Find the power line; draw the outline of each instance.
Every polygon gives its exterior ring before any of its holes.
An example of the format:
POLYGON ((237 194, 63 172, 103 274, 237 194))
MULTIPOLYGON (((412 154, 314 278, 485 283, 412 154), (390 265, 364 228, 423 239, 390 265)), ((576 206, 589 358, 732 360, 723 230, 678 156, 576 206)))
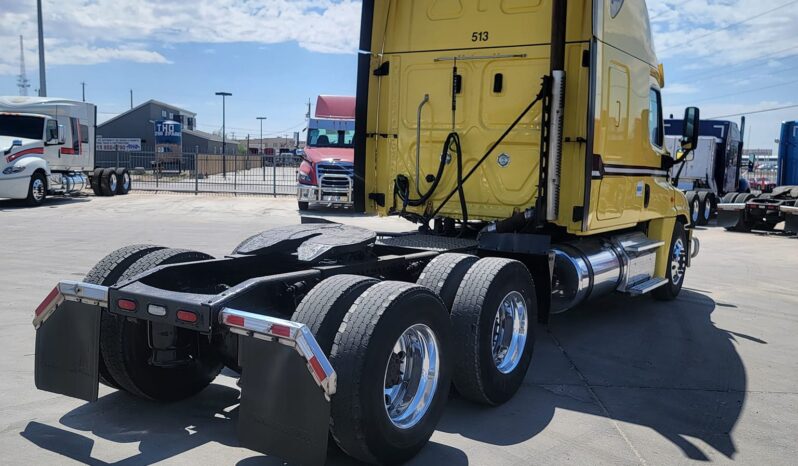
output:
POLYGON ((671 49, 692 43, 722 31, 735 27, 766 15, 791 5, 798 3, 798 0, 794 0, 787 3, 740 21, 711 31, 702 35, 690 39, 681 43, 667 47, 662 50, 663 52, 671 49))
MULTIPOLYGON (((770 89, 787 85, 794 84, 798 83, 798 80, 794 80, 769 86, 766 86, 733 93, 710 97, 696 100, 692 100, 688 103, 692 105, 696 103, 736 96, 739 95, 757 92, 764 90, 770 89)), ((676 105, 684 105, 682 104, 673 104, 676 105)))
MULTIPOLYGON (((691 77, 691 82, 701 81, 708 78, 724 75, 758 67, 762 65, 757 64, 752 66, 747 66, 730 71, 727 67, 722 71, 713 71, 709 73, 699 73, 691 77)), ((757 63, 769 61, 770 57, 792 50, 798 49, 798 46, 793 46, 761 56, 752 61, 750 61, 731 66, 732 68, 741 64, 751 65, 753 63, 757 63)), ((796 56, 796 54, 790 54, 782 57, 778 57, 778 59, 788 59, 796 56)), ((784 70, 777 70, 780 72, 784 70)))
POLYGON ((768 108, 754 111, 752 111, 725 115, 715 116, 707 118, 709 120, 727 118, 748 115, 764 113, 794 108, 798 108, 798 104, 785 106, 768 108))

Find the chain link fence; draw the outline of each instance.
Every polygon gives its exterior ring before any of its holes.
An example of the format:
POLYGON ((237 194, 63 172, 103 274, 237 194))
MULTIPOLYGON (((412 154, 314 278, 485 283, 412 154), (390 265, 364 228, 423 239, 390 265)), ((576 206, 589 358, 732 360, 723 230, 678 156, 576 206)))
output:
POLYGON ((117 167, 126 168, 130 171, 134 190, 206 193, 257 194, 296 196, 296 172, 301 161, 301 157, 288 153, 275 155, 251 154, 204 154, 199 152, 163 153, 152 150, 145 150, 136 152, 112 151, 97 151, 95 157, 97 167, 117 167))

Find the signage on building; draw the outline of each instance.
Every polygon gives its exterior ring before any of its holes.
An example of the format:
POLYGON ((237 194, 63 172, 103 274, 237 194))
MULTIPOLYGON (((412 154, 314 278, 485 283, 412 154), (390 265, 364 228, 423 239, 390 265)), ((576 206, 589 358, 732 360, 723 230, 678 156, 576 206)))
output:
POLYGON ((133 152, 142 151, 142 143, 140 138, 109 138, 97 137, 95 149, 97 151, 110 151, 133 152))
POLYGON ((156 145, 182 145, 182 126, 179 122, 168 120, 160 120, 155 123, 155 141, 156 145))

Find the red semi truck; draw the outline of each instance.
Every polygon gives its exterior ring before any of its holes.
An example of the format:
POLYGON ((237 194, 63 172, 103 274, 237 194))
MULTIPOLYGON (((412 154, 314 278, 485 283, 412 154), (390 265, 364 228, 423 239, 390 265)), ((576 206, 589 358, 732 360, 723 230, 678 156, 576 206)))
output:
POLYGON ((317 203, 329 205, 351 205, 353 201, 354 145, 355 96, 332 96, 320 95, 317 99, 315 118, 310 118, 307 133, 307 139, 302 162, 297 173, 298 191, 298 206, 300 210, 307 210, 311 204, 317 203))

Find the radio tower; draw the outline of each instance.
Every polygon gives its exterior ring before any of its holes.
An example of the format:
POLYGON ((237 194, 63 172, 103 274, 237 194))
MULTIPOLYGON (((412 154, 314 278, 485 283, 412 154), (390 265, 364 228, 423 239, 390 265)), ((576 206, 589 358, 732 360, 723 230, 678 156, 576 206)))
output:
POLYGON ((30 85, 26 75, 24 56, 23 37, 24 36, 20 35, 20 73, 17 80, 17 85, 19 89, 19 96, 27 96, 30 85))

